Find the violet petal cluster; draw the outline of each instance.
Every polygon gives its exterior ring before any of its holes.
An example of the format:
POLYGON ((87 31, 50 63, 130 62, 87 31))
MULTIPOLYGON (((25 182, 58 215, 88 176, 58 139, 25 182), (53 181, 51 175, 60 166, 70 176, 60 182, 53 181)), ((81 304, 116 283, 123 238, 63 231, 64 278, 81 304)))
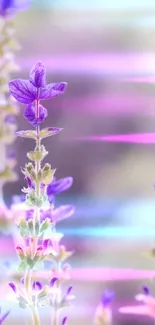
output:
POLYGON ((17 101, 24 104, 28 104, 25 111, 24 115, 31 125, 35 127, 39 126, 46 118, 48 114, 46 109, 41 105, 39 105, 38 113, 36 117, 36 109, 33 105, 35 101, 39 102, 39 100, 44 100, 49 99, 62 94, 65 92, 67 86, 67 82, 53 83, 46 85, 46 71, 43 62, 39 62, 33 66, 30 72, 29 80, 18 79, 12 80, 14 81, 9 82, 9 86, 11 94, 17 101))
POLYGON ((35 107, 31 104, 29 104, 26 108, 24 114, 24 116, 29 122, 33 127, 36 127, 40 125, 45 119, 48 115, 47 109, 41 105, 39 105, 39 117, 36 117, 35 111, 35 107))
POLYGON ((71 177, 66 177, 58 180, 57 181, 55 177, 52 182, 48 185, 47 190, 47 195, 50 203, 52 204, 54 201, 55 195, 67 190, 72 186, 73 182, 73 178, 71 177))
POLYGON ((63 94, 66 89, 68 83, 64 82, 53 83, 46 85, 45 80, 45 75, 46 71, 44 66, 42 62, 38 62, 35 66, 33 66, 30 72, 30 80, 16 79, 9 82, 10 91, 13 97, 19 102, 25 104, 31 104, 36 100, 40 100, 49 99, 56 96, 63 94), (40 88, 40 91, 37 90, 40 88))
POLYGON ((31 0, 0 0, 0 15, 4 17, 9 15, 12 14, 16 13, 16 12, 24 10, 28 8, 31 2, 31 0))
POLYGON ((104 308, 105 307, 107 306, 110 305, 114 298, 115 294, 115 293, 110 291, 107 289, 106 289, 103 294, 102 297, 101 302, 104 308))

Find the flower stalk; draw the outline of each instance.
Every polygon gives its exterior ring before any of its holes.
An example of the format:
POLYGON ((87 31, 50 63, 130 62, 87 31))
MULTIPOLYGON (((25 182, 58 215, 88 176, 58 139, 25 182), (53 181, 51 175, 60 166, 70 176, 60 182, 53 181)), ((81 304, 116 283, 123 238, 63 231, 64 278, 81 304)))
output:
POLYGON ((61 290, 61 283, 64 282, 66 275, 68 281, 68 275, 63 263, 72 253, 65 250, 64 246, 60 245, 60 240, 63 235, 56 232, 55 226, 57 222, 71 216, 74 211, 74 207, 70 205, 66 205, 55 208, 54 203, 55 199, 55 195, 67 190, 72 184, 72 178, 68 177, 57 181, 54 176, 56 169, 52 169, 49 163, 42 164, 44 159, 48 153, 42 143, 44 138, 54 135, 60 132, 62 129, 54 127, 40 128, 48 113, 45 107, 40 104, 40 100, 48 99, 63 94, 66 89, 67 84, 63 82, 46 85, 45 78, 45 69, 42 62, 38 62, 30 71, 30 80, 25 80, 17 79, 10 82, 9 85, 11 95, 19 102, 27 105, 24 114, 24 116, 35 129, 31 130, 17 132, 18 136, 35 140, 35 148, 26 154, 30 161, 26 165, 22 171, 27 182, 27 187, 22 190, 25 194, 25 205, 27 208, 27 212, 24 216, 20 216, 18 222, 20 233, 23 239, 23 245, 19 244, 16 248, 17 253, 20 259, 19 270, 26 273, 21 285, 17 287, 13 284, 10 285, 14 292, 19 303, 19 306, 23 308, 28 307, 31 309, 34 325, 40 325, 39 315, 38 310, 40 306, 46 304, 52 307, 53 311, 52 325, 58 325, 60 321, 59 318, 59 309, 68 306, 73 297, 70 295, 71 285, 64 296, 61 290), (34 278, 34 271, 44 268, 44 261, 51 261, 53 268, 51 272, 51 281, 43 285, 34 278))

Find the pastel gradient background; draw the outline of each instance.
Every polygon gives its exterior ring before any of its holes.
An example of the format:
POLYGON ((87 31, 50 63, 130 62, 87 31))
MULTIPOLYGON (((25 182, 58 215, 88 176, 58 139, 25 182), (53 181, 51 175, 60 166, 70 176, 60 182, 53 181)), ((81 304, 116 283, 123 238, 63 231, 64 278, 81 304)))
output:
MULTIPOLYGON (((17 61, 21 67, 18 77, 27 78, 31 66, 40 59, 47 67, 47 81, 67 81, 69 85, 65 95, 46 102, 49 109, 49 117, 44 126, 64 127, 63 133, 44 141, 51 154, 47 158, 57 170, 57 177, 74 176, 73 188, 63 196, 59 197, 58 202, 72 203, 76 205, 75 216, 60 224, 60 230, 64 231, 65 237, 64 242, 67 247, 75 250, 75 254, 71 259, 74 290, 77 297, 74 307, 68 311, 70 318, 69 325, 92 324, 95 310, 105 286, 117 292, 113 306, 114 314, 114 325, 154 324, 149 318, 143 317, 119 315, 117 310, 120 306, 134 303, 134 297, 144 283, 150 286, 155 294, 155 288, 152 279, 155 275, 155 262, 144 255, 153 247, 155 239, 155 194, 153 186, 155 178, 155 0, 130 1, 124 0, 34 0, 28 12, 19 14, 16 20, 17 35, 22 47, 21 51, 17 54, 17 61)), ((18 162, 19 181, 5 186, 5 199, 10 203, 12 195, 19 194, 24 182, 21 170, 26 160, 26 151, 33 147, 33 142, 20 139, 16 140, 15 149, 18 162)), ((13 245, 9 238, 0 237, 2 259, 17 262, 13 245)), ((5 324, 29 324, 26 318, 26 311, 19 311, 18 307, 13 307, 11 319, 6 320, 5 324)), ((21 106, 21 113, 18 119, 19 130, 30 127, 22 116, 24 106, 21 106)), ((2 281, 5 287, 4 274, 2 270, 2 281)), ((1 293, 1 302, 5 294, 1 293)), ((43 324, 49 323, 47 318, 43 324)))

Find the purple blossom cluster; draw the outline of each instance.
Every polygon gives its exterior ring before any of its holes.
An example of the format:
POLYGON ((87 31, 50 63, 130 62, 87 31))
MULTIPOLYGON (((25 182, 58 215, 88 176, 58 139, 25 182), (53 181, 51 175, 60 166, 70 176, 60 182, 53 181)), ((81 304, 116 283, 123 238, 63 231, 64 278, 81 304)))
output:
POLYGON ((31 0, 0 0, 0 15, 4 17, 8 17, 6 16, 11 15, 19 11, 24 10, 28 8, 31 2, 31 0))

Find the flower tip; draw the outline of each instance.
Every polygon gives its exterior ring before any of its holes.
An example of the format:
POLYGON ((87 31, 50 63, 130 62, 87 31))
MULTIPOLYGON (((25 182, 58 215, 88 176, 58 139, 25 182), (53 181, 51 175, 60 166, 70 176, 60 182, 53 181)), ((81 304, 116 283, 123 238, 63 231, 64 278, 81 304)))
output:
POLYGON ((64 317, 62 321, 62 325, 66 325, 68 317, 67 319, 67 315, 66 317, 64 317))
POLYGON ((70 286, 69 287, 66 294, 67 296, 70 295, 71 292, 73 288, 74 287, 70 286))
POLYGON ((58 282, 58 277, 53 277, 50 282, 50 285, 52 288, 55 284, 57 280, 58 282))
POLYGON ((107 289, 106 289, 103 294, 101 301, 103 305, 103 306, 107 306, 110 305, 114 298, 115 294, 115 293, 110 291, 107 289))
POLYGON ((143 286, 142 289, 145 295, 149 295, 150 293, 150 291, 148 287, 147 286, 143 286))
POLYGON ((15 284, 13 283, 9 283, 9 285, 14 292, 15 294, 17 291, 17 289, 15 284))
POLYGON ((32 288, 35 290, 42 290, 43 286, 41 282, 37 281, 34 281, 32 285, 32 288))

